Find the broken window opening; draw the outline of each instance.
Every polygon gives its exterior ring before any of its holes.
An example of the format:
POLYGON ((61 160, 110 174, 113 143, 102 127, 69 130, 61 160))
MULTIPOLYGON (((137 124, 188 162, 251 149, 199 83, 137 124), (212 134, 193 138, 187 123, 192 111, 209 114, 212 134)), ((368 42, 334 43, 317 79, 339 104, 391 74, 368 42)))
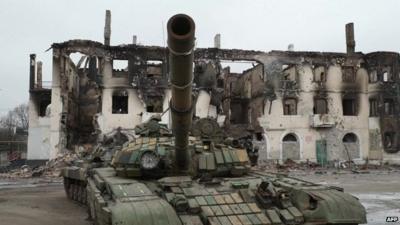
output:
POLYGON ((146 110, 148 112, 154 112, 154 106, 150 106, 152 105, 148 106, 147 105, 146 110))
POLYGON ((233 124, 248 124, 249 122, 249 102, 245 100, 240 101, 240 100, 232 101, 231 100, 230 109, 231 110, 230 117, 230 122, 233 124))
POLYGON ((372 83, 376 83, 378 80, 377 72, 375 70, 369 73, 369 82, 372 83))
POLYGON ((356 100, 354 99, 344 99, 342 100, 343 114, 345 116, 356 116, 357 114, 356 104, 356 100))
POLYGON ((114 70, 119 71, 124 70, 122 71, 127 71, 128 69, 128 60, 121 60, 115 59, 112 61, 113 69, 114 70))
POLYGON ((146 101, 146 112, 153 113, 162 113, 163 111, 163 99, 158 97, 148 97, 146 101))
POLYGON ((356 79, 355 74, 354 68, 349 66, 347 66, 343 68, 343 73, 342 78, 343 82, 351 82, 349 83, 355 82, 356 79))
POLYGON ((150 60, 146 61, 147 68, 146 69, 146 74, 148 78, 154 77, 158 77, 162 76, 163 66, 163 61, 157 60, 150 60))
POLYGON ((256 133, 255 134, 257 142, 258 141, 263 141, 264 138, 262 132, 258 132, 256 133))
POLYGON ((388 71, 384 71, 386 72, 383 72, 383 76, 382 76, 383 78, 383 82, 388 82, 392 81, 392 79, 391 75, 388 71))
POLYGON ((146 108, 146 112, 153 113, 161 113, 163 112, 162 105, 147 105, 146 108))
POLYGON ((112 62, 113 72, 113 76, 118 77, 127 77, 128 75, 128 60, 122 60, 114 59, 112 62))
POLYGON ((91 80, 96 81, 98 74, 99 74, 98 69, 98 61, 97 57, 93 56, 92 56, 88 58, 89 62, 88 63, 88 67, 89 71, 87 75, 91 80))
POLYGON ((327 100, 323 98, 318 98, 314 99, 314 114, 326 114, 328 113, 328 109, 327 100))
POLYGON ((325 67, 321 66, 314 68, 314 82, 326 82, 326 74, 325 67))
POLYGON ((51 102, 48 100, 42 100, 39 105, 39 117, 44 117, 46 116, 46 112, 47 108, 51 102))
POLYGON ((152 65, 161 66, 163 63, 163 61, 159 60, 147 60, 146 63, 148 65, 152 65))
POLYGON ((89 63, 88 56, 79 52, 73 52, 75 53, 70 53, 69 56, 70 59, 73 63, 77 69, 83 68, 87 68, 89 63))
POLYGON ((221 62, 220 63, 222 68, 229 68, 231 74, 232 73, 243 73, 255 67, 259 64, 257 61, 237 61, 225 60, 221 60, 221 62))
POLYGON ((297 100, 293 98, 286 98, 288 99, 284 99, 283 110, 284 108, 284 115, 297 115, 297 100))
POLYGON ((379 114, 378 107, 378 103, 377 99, 369 99, 369 116, 372 117, 377 117, 379 114))
POLYGON ((283 139, 283 142, 297 142, 297 140, 296 135, 295 135, 291 133, 286 135, 285 135, 283 139))
POLYGON ((384 102, 384 114, 387 115, 394 115, 394 100, 392 99, 385 99, 384 102))
POLYGON ((345 143, 357 143, 358 139, 356 135, 353 133, 347 133, 347 134, 343 136, 342 142, 345 143))
POLYGON ((389 132, 385 132, 384 135, 384 143, 383 143, 385 148, 390 148, 394 147, 394 144, 396 133, 391 131, 389 132))
POLYGON ((384 72, 383 75, 383 81, 386 82, 388 81, 388 72, 384 72))
POLYGON ((217 87, 220 88, 224 88, 224 80, 222 79, 217 79, 217 87))
POLYGON ((117 93, 115 93, 112 97, 112 113, 115 114, 127 114, 128 112, 128 93, 125 91, 121 91, 117 93))
POLYGON ((296 81, 296 73, 297 75, 296 66, 294 65, 282 65, 282 79, 288 81, 296 81))

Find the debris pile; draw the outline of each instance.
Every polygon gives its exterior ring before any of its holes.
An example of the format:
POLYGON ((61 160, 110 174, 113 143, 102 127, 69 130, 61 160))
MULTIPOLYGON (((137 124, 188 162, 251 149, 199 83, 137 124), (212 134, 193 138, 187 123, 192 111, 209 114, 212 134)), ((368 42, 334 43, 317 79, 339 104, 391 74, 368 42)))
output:
POLYGON ((308 160, 305 162, 297 162, 293 160, 289 159, 288 159, 283 162, 281 162, 278 160, 263 160, 258 162, 257 169, 278 172, 287 172, 299 170, 304 170, 304 171, 308 170, 312 171, 313 170, 319 170, 323 168, 322 166, 317 163, 308 160))
POLYGON ((56 158, 47 162, 42 166, 31 167, 28 165, 24 165, 17 169, 11 170, 5 173, 0 173, 0 178, 22 178, 41 177, 45 177, 52 178, 59 177, 61 169, 66 166, 71 165, 72 161, 76 160, 78 158, 77 154, 73 153, 64 153, 66 154, 61 154, 56 158))
POLYGON ((357 174, 367 174, 374 170, 379 171, 400 171, 400 167, 395 164, 391 165, 387 163, 384 164, 380 162, 369 162, 368 160, 362 164, 358 164, 353 161, 334 161, 330 162, 325 165, 321 165, 315 162, 312 162, 308 160, 299 162, 289 159, 282 162, 278 160, 259 160, 258 165, 254 167, 257 170, 261 170, 278 173, 289 174, 305 173, 324 174, 330 173, 335 174, 346 174, 350 173, 357 174))

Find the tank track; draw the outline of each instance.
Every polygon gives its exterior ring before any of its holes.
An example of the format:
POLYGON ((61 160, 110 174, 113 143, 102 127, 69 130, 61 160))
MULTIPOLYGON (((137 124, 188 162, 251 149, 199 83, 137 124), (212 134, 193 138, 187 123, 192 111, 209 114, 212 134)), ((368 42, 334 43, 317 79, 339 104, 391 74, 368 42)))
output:
POLYGON ((86 183, 85 181, 77 180, 65 177, 64 178, 64 187, 67 197, 72 200, 81 204, 87 205, 87 196, 86 183))

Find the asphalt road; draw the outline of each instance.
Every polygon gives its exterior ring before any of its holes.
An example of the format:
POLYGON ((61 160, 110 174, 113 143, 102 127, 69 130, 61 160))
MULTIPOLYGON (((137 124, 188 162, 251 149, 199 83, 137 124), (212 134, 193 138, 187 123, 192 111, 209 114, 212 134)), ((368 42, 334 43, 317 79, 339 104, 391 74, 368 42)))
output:
POLYGON ((58 184, 58 185, 5 189, 0 189, 0 225, 87 225, 92 224, 86 220, 87 215, 85 207, 79 205, 67 199, 64 194, 63 186, 58 184))

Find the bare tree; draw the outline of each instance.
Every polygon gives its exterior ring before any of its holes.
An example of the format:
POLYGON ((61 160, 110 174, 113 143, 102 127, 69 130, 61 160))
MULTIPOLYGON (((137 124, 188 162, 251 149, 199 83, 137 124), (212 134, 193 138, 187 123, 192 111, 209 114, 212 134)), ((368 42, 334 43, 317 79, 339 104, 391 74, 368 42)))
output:
POLYGON ((27 130, 29 125, 28 122, 28 105, 26 104, 21 104, 17 106, 12 110, 11 110, 4 116, 0 118, 0 127, 7 129, 10 134, 14 133, 14 129, 18 128, 22 128, 23 130, 27 130))
POLYGON ((28 104, 24 104, 26 103, 22 104, 21 104, 14 108, 13 111, 17 124, 17 126, 23 129, 23 130, 27 130, 29 125, 28 112, 28 104))
POLYGON ((9 137, 13 136, 15 132, 16 124, 16 122, 14 114, 13 115, 12 111, 9 111, 6 115, 0 118, 0 127, 4 128, 5 129, 7 133, 6 135, 9 137))

